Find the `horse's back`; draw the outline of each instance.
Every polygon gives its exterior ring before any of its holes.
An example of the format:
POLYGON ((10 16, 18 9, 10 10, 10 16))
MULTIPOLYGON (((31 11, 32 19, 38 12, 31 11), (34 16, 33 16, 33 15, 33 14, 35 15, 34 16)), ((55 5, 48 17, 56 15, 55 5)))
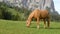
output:
POLYGON ((34 18, 36 18, 40 16, 40 10, 38 9, 36 9, 32 12, 34 12, 34 18))
POLYGON ((41 18, 45 18, 48 17, 49 13, 47 10, 41 10, 40 16, 41 18))
POLYGON ((49 13, 47 10, 42 10, 36 9, 30 13, 29 18, 33 18, 31 17, 35 18, 39 17, 40 18, 44 18, 48 17, 49 13))

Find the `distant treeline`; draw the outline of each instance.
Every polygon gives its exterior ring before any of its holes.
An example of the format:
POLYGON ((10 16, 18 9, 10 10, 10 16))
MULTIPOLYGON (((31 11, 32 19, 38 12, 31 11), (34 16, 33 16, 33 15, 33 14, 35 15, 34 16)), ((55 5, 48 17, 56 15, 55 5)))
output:
MULTIPOLYGON (((16 7, 12 7, 8 5, 3 2, 0 2, 0 19, 13 20, 22 20, 22 21, 27 19, 28 16, 31 12, 31 10, 26 9, 28 8, 21 7, 23 8, 16 7)), ((50 13, 51 21, 60 21, 60 15, 58 14, 54 14, 58 12, 52 13, 51 11, 50 13)), ((49 8, 48 10, 50 11, 49 8)), ((34 20, 34 19, 33 18, 33 20, 34 20)))

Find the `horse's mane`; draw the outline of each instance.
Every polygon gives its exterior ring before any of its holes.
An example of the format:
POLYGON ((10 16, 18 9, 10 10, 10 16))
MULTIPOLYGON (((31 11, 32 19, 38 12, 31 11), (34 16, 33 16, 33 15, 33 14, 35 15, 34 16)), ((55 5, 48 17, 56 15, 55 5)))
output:
POLYGON ((41 11, 38 9, 34 9, 36 10, 32 11, 28 17, 28 19, 31 19, 34 15, 34 13, 41 11))

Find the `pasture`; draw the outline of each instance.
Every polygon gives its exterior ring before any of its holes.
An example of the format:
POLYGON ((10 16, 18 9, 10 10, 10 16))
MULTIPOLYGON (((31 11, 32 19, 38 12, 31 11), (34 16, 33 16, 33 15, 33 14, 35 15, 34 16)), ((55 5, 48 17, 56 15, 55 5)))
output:
POLYGON ((37 29, 36 26, 36 22, 34 20, 32 23, 30 27, 31 28, 27 28, 26 26, 26 22, 24 21, 16 21, 4 20, 0 20, 0 34, 60 34, 60 23, 58 22, 51 22, 50 25, 50 29, 45 29, 43 28, 44 24, 43 22, 40 22, 40 29, 37 29))

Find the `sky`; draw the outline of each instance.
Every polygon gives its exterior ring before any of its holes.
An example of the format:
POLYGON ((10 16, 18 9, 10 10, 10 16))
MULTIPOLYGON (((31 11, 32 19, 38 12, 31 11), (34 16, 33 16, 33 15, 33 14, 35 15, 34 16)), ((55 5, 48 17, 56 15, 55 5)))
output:
POLYGON ((60 0, 53 0, 54 2, 55 10, 58 11, 59 15, 60 13, 60 0))

